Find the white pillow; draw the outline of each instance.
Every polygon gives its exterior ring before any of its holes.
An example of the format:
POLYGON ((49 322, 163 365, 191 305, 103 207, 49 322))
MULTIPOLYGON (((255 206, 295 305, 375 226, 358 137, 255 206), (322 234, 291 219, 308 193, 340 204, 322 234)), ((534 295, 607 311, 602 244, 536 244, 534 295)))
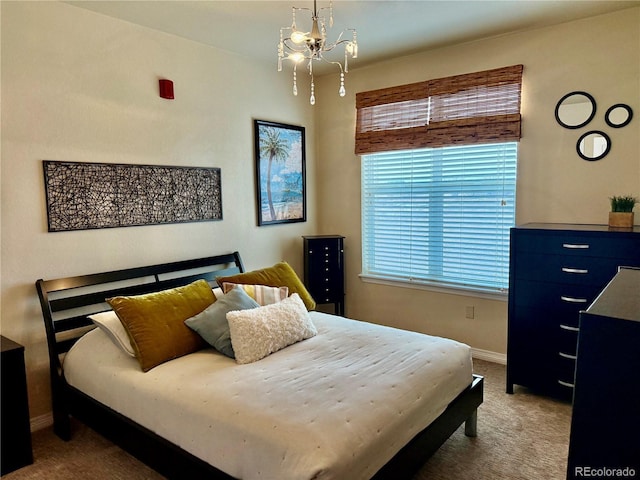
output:
POLYGON ((224 294, 223 290, 219 287, 213 287, 212 290, 216 299, 217 299, 221 298, 224 294))
POLYGON ((87 316, 104 332, 105 332, 115 345, 119 347, 122 351, 135 358, 135 353, 133 349, 127 332, 120 320, 114 311, 107 311, 100 313, 87 316))
POLYGON ((237 363, 245 364, 257 361, 271 354, 292 344, 316 335, 317 331, 304 304, 296 292, 289 297, 277 303, 247 310, 228 312, 226 317, 229 324, 231 341, 237 363))
POLYGON ((237 284, 227 282, 223 282, 223 290, 225 294, 234 288, 240 288, 242 289, 261 306, 267 305, 279 302, 288 297, 289 291, 288 286, 274 287, 263 285, 237 284))

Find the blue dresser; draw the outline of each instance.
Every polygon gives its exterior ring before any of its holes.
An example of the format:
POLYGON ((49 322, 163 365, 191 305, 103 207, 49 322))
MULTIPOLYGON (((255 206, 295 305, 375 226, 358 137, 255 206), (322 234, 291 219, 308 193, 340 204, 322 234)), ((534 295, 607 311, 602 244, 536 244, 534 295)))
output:
POLYGON ((535 392, 571 400, 573 396, 579 326, 579 313, 590 305, 617 272, 619 266, 640 266, 640 227, 617 231, 603 225, 546 224, 538 223, 515 227, 511 230, 507 365, 507 393, 514 393, 514 385, 521 385, 535 392))

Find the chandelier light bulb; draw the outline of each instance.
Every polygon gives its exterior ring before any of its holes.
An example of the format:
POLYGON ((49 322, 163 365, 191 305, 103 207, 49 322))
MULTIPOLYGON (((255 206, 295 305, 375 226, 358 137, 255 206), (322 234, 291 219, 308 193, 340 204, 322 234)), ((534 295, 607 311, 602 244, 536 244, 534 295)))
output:
POLYGON ((317 0, 313 0, 313 8, 292 7, 292 22, 290 27, 284 27, 280 29, 280 41, 278 45, 278 71, 282 71, 282 58, 292 60, 294 66, 293 79, 293 93, 297 96, 297 89, 296 68, 299 63, 305 62, 311 79, 311 88, 310 101, 311 105, 315 105, 315 94, 313 70, 313 61, 320 61, 337 66, 341 72, 339 94, 343 98, 346 94, 344 83, 344 77, 348 70, 348 57, 357 58, 358 49, 355 29, 348 29, 353 35, 352 40, 342 39, 344 31, 333 41, 328 40, 327 29, 333 27, 333 1, 330 1, 328 7, 317 8, 317 0), (306 33, 298 30, 296 26, 296 15, 297 11, 311 12, 311 32, 306 33), (344 64, 337 60, 325 58, 324 56, 340 45, 344 51, 344 64), (325 9, 329 11, 326 17, 325 9))
POLYGON ((304 55, 300 52, 296 52, 288 55, 290 56, 286 57, 291 60, 297 64, 303 62, 305 59, 304 55))
POLYGON ((299 31, 293 31, 290 38, 293 43, 298 44, 304 43, 307 39, 308 38, 306 33, 299 31))

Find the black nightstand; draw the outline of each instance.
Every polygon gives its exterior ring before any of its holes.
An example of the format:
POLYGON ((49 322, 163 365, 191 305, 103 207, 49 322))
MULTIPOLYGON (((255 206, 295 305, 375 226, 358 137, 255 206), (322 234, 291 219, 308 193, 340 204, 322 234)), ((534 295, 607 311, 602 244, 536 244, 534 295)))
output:
POLYGON ((339 315, 344 315, 344 251, 344 237, 337 235, 322 235, 318 236, 304 236, 304 283, 317 304, 335 303, 335 312, 339 315))
POLYGON ((0 360, 1 370, 1 410, 0 427, 1 431, 0 446, 0 474, 3 475, 22 467, 33 463, 26 378, 23 346, 0 335, 1 345, 1 356, 0 360))
MULTIPOLYGON (((608 469, 614 472, 617 468, 628 473, 611 474, 611 478, 635 477, 640 470, 640 444, 635 436, 640 429, 640 416, 638 412, 638 399, 640 392, 637 376, 640 366, 640 356, 637 349, 640 344, 640 269, 622 268, 587 310, 580 313, 577 358, 568 462, 567 479, 578 480, 588 476, 585 472, 590 470, 592 478, 599 469, 608 469)), ((597 476, 603 479, 607 474, 597 476)))

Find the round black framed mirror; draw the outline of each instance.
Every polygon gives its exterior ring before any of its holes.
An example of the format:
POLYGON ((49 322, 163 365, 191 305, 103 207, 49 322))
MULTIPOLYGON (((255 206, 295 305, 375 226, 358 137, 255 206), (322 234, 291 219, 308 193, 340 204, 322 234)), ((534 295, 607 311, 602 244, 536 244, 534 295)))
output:
POLYGON ((594 98, 589 93, 581 91, 575 91, 567 94, 560 99, 557 104, 555 110, 555 117, 558 123, 562 126, 569 129, 575 129, 580 128, 586 125, 594 118, 596 111, 596 103, 594 98))
POLYGON ((623 104, 615 104, 608 109, 605 115, 605 122, 611 127, 616 128, 620 128, 625 126, 630 123, 633 116, 633 112, 630 106, 623 104))
POLYGON ((608 135, 601 131, 594 130, 584 133, 578 140, 576 147, 578 155, 583 159, 589 161, 595 161, 604 158, 609 152, 611 148, 611 141, 608 135))

